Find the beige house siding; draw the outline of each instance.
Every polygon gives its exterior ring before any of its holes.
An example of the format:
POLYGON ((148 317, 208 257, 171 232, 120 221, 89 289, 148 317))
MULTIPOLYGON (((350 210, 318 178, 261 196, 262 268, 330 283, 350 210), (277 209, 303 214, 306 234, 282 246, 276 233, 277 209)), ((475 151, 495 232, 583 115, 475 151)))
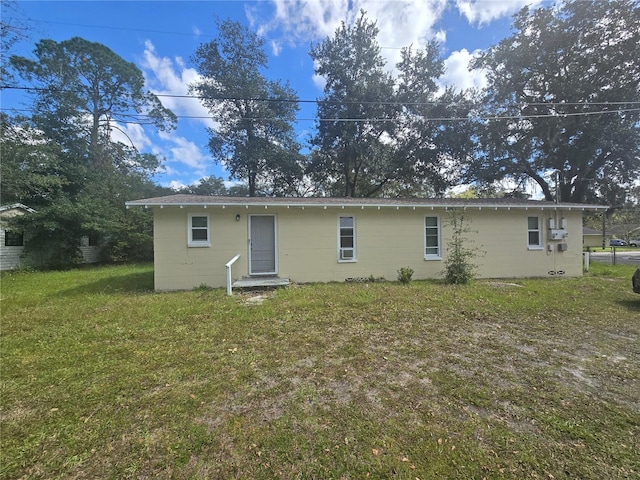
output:
MULTIPOLYGON (((585 250, 586 248, 595 249, 602 248, 602 235, 590 234, 586 234, 583 236, 584 240, 584 246, 585 250)), ((608 247, 608 240, 606 245, 608 247)))
MULTIPOLYGON (((395 280, 400 267, 414 268, 414 279, 439 278, 444 266, 443 260, 425 260, 425 216, 439 216, 441 228, 441 249, 444 260, 451 229, 448 224, 450 212, 443 208, 413 208, 332 206, 324 207, 248 206, 210 206, 206 208, 200 206, 183 206, 154 207, 155 286, 157 290, 174 290, 189 289, 202 285, 224 288, 226 280, 225 264, 238 253, 242 255, 233 267, 233 279, 248 275, 248 224, 250 215, 276 215, 278 274, 295 282, 335 281, 372 276, 395 280), (356 262, 338 262, 338 220, 340 216, 354 216, 356 225, 356 262), (187 247, 189 212, 209 216, 211 247, 187 247)), ((478 265, 478 277, 485 278, 544 277, 554 274, 577 276, 582 275, 582 212, 578 210, 467 208, 464 214, 469 221, 468 246, 475 247, 480 251, 475 261, 478 265), (539 216, 543 248, 531 251, 527 245, 527 220, 529 216, 539 216), (562 217, 566 219, 568 236, 563 240, 549 240, 549 220, 552 216, 559 224, 562 217), (557 246, 566 242, 567 249, 561 252, 557 246)))

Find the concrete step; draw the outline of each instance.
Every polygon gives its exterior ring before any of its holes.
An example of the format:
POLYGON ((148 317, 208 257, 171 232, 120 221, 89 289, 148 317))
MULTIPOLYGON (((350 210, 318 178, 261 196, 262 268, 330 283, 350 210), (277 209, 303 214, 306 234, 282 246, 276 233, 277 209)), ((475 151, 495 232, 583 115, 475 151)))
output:
POLYGON ((282 278, 275 276, 254 276, 252 277, 243 277, 233 282, 232 287, 235 288, 258 288, 273 287, 286 286, 290 285, 290 280, 287 278, 282 278))

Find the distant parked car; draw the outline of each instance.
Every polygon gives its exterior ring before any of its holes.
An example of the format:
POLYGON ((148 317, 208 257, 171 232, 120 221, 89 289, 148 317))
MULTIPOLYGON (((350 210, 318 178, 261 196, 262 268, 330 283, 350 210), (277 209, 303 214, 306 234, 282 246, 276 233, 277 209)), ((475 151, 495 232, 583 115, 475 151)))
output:
POLYGON ((619 247, 623 246, 627 246, 627 242, 623 241, 625 240, 617 239, 611 239, 609 243, 610 246, 615 246, 619 247))
POLYGON ((633 247, 637 247, 640 246, 640 239, 634 239, 629 241, 629 245, 633 247))

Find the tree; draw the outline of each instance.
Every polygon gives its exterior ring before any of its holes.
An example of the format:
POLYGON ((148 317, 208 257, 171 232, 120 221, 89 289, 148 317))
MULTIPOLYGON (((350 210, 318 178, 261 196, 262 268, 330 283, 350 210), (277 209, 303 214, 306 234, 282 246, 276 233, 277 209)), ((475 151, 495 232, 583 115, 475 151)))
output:
POLYGON ((316 181, 325 183, 330 194, 348 196, 375 196, 380 194, 384 186, 394 179, 404 167, 393 154, 391 139, 394 131, 397 108, 393 103, 394 93, 394 78, 384 70, 385 63, 376 39, 378 32, 376 24, 368 21, 363 11, 354 24, 350 27, 344 23, 337 29, 333 38, 328 38, 311 48, 310 55, 315 63, 315 74, 325 77, 324 98, 318 102, 318 132, 312 139, 313 152, 309 172, 316 181))
POLYGON ((300 163, 299 146, 295 139, 293 125, 298 108, 296 95, 288 83, 268 80, 263 73, 267 66, 267 58, 264 48, 264 40, 239 23, 228 20, 218 23, 219 36, 210 42, 199 46, 192 58, 202 78, 190 85, 190 91, 198 96, 214 118, 217 125, 209 129, 209 148, 216 162, 223 164, 229 171, 231 177, 245 181, 249 188, 249 195, 287 193, 289 187, 295 189, 295 183, 302 178, 302 167, 300 163))
POLYGON ((80 231, 74 231, 73 225, 82 221, 78 203, 70 200, 69 195, 80 190, 73 184, 74 180, 84 176, 74 162, 65 162, 65 153, 61 147, 48 139, 39 131, 25 122, 19 122, 3 114, 1 124, 0 148, 2 155, 0 170, 2 177, 2 204, 18 202, 35 209, 35 213, 9 219, 9 226, 17 230, 29 232, 27 246, 27 251, 38 265, 60 265, 63 257, 67 263, 74 263, 79 255, 78 242, 82 235, 80 231))
POLYGON ((94 166, 103 170, 111 167, 111 131, 120 123, 133 123, 153 126, 161 130, 173 128, 177 118, 172 112, 164 107, 155 95, 144 89, 144 75, 132 62, 127 62, 104 45, 75 37, 65 41, 42 40, 36 44, 34 59, 16 56, 11 57, 11 65, 24 79, 31 82, 35 90, 32 121, 51 139, 71 150, 94 166))
POLYGON ((576 202, 594 201, 619 204, 620 188, 610 189, 611 184, 628 189, 640 176, 640 112, 637 107, 640 97, 640 6, 634 0, 583 0, 563 2, 560 6, 552 6, 531 11, 525 8, 515 17, 513 34, 492 48, 476 62, 475 67, 487 69, 489 84, 485 96, 487 120, 480 139, 483 154, 471 168, 477 178, 488 182, 507 177, 515 179, 530 178, 536 181, 547 199, 576 202))
POLYGON ((30 235, 24 249, 42 266, 62 266, 73 263, 78 256, 79 239, 84 236, 99 236, 103 253, 110 259, 150 258, 152 250, 151 218, 148 213, 128 212, 123 204, 127 199, 153 196, 159 190, 150 180, 150 176, 160 165, 155 155, 140 154, 135 148, 111 140, 111 130, 124 122, 134 122, 162 129, 172 128, 176 115, 163 107, 157 97, 144 89, 144 77, 134 64, 125 61, 105 46, 78 38, 59 43, 51 40, 41 40, 36 46, 33 59, 13 56, 10 61, 16 71, 34 86, 33 117, 26 123, 20 125, 5 119, 2 145, 3 155, 3 184, 8 177, 8 194, 35 209, 36 213, 15 218, 14 223, 30 235))
POLYGON ((0 42, 2 45, 0 52, 0 81, 4 84, 8 83, 13 80, 13 76, 10 70, 8 53, 17 42, 27 38, 28 27, 24 19, 24 17, 16 1, 12 0, 3 0, 2 5, 2 15, 0 15, 0 42))
POLYGON ((68 178, 62 174, 64 153, 59 145, 47 141, 40 131, 36 130, 25 121, 21 122, 4 114, 0 114, 0 151, 2 160, 0 164, 0 177, 2 181, 2 188, 0 192, 0 201, 2 205, 13 203, 22 203, 34 208, 42 204, 45 199, 55 197, 68 184, 68 178))
POLYGON ((93 236, 99 238, 103 260, 148 260, 152 258, 152 219, 149 212, 142 210, 126 210, 123 203, 129 199, 162 195, 161 190, 149 180, 145 168, 135 169, 134 165, 146 165, 149 169, 158 163, 155 157, 139 153, 122 145, 111 150, 119 152, 111 171, 102 171, 75 161, 72 155, 26 122, 19 123, 14 119, 2 115, 0 125, 0 149, 2 156, 0 171, 2 178, 2 204, 19 202, 35 209, 35 213, 15 217, 9 222, 13 228, 26 232, 28 240, 25 245, 25 250, 33 265, 39 267, 64 267, 80 260, 79 241, 82 236, 93 236))
POLYGON ((436 80, 444 73, 444 62, 439 55, 439 45, 435 42, 428 42, 424 49, 404 48, 401 53, 401 60, 397 66, 399 72, 397 98, 397 102, 402 105, 401 115, 394 141, 397 151, 396 155, 402 159, 411 159, 406 163, 409 192, 421 188, 431 195, 443 195, 446 189, 458 182, 466 160, 475 147, 472 127, 466 119, 471 109, 475 104, 470 92, 456 92, 451 86, 441 92, 436 80))
POLYGON ((200 179, 196 184, 185 187, 180 190, 181 193, 196 195, 216 195, 214 196, 223 195, 221 196, 227 195, 227 189, 224 183, 224 178, 213 176, 208 176, 200 179))
POLYGON ((460 117, 465 118, 469 110, 469 102, 464 94, 448 89, 442 95, 436 81, 444 73, 444 64, 438 53, 439 48, 436 42, 427 43, 423 49, 406 48, 402 50, 402 59, 396 66, 398 73, 397 79, 388 71, 377 42, 378 28, 362 11, 352 26, 342 23, 333 36, 312 47, 310 54, 316 65, 315 74, 325 77, 324 97, 318 103, 318 132, 312 139, 313 150, 309 172, 316 181, 323 183, 330 194, 349 196, 408 196, 441 194, 458 176, 447 174, 461 170, 455 167, 471 148, 471 136, 464 121, 453 120, 460 117))

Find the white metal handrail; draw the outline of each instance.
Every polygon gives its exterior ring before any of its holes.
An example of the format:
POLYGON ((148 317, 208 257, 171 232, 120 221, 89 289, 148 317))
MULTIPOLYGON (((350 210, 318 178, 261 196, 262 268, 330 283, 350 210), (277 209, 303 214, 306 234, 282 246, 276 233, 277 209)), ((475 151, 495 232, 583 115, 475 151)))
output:
POLYGON ((230 260, 225 266, 226 266, 226 279, 227 291, 227 295, 230 296, 232 295, 232 278, 231 273, 232 265, 240 258, 241 254, 238 254, 230 260))

